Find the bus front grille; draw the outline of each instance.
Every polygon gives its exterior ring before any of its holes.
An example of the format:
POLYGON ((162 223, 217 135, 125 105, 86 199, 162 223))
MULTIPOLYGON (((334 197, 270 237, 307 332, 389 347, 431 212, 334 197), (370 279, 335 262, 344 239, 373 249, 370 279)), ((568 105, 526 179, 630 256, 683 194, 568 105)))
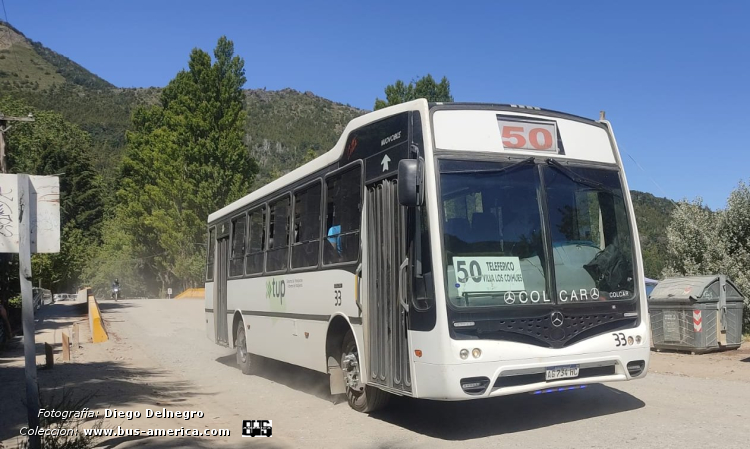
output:
POLYGON ((508 341, 515 341, 544 347, 561 348, 569 346, 586 339, 609 332, 635 327, 637 321, 637 317, 623 317, 623 313, 602 313, 598 314, 574 315, 565 314, 562 326, 554 327, 550 324, 548 315, 537 317, 505 319, 483 319, 473 318, 476 324, 474 328, 460 329, 454 329, 454 335, 459 336, 473 334, 480 339, 492 339, 508 341))

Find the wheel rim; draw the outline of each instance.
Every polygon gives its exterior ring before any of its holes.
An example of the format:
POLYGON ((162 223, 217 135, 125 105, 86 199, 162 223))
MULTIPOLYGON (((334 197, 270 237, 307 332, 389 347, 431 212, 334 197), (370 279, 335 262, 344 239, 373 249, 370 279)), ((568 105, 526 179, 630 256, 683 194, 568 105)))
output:
POLYGON ((345 382, 347 389, 347 393, 355 398, 357 398, 362 395, 364 388, 361 377, 361 372, 359 367, 358 352, 355 345, 352 347, 346 349, 348 349, 342 356, 342 369, 344 372, 345 382))
POLYGON ((245 337, 244 332, 242 332, 239 337, 237 343, 237 347, 238 361, 241 363, 246 363, 247 359, 246 338, 245 337))

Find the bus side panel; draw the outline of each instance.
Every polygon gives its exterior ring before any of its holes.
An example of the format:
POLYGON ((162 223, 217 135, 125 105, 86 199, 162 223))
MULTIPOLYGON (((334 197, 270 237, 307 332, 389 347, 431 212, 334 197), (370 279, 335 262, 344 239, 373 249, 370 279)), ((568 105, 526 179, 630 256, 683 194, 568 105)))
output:
MULTIPOLYGON (((359 317, 355 300, 355 274, 344 270, 332 269, 321 271, 283 274, 274 276, 228 280, 228 311, 238 310, 242 312, 248 343, 248 350, 252 353, 322 372, 327 372, 325 352, 328 325, 331 315, 340 314, 350 317, 359 317)), ((233 317, 229 313, 228 324, 231 331, 233 317)))
POLYGON ((214 306, 213 296, 214 290, 214 282, 207 282, 205 285, 204 308, 205 312, 206 328, 206 334, 209 340, 215 342, 215 327, 214 314, 213 310, 214 306))
POLYGON ((325 340, 328 323, 324 321, 315 321, 244 315, 245 325, 251 327, 247 331, 249 352, 273 359, 321 372, 327 372, 327 367, 325 361, 325 340))

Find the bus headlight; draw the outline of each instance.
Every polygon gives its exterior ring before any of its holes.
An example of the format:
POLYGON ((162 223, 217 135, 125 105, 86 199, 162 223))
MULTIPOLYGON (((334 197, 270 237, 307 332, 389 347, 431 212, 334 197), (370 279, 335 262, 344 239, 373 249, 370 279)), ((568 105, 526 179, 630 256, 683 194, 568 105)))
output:
POLYGON ((631 336, 630 335, 627 339, 628 345, 633 345, 634 341, 633 337, 631 336))
POLYGON ((635 339, 636 343, 639 344, 640 344, 642 340, 640 335, 637 335, 635 339))
POLYGON ((478 358, 481 356, 482 352, 479 348, 474 348, 472 351, 472 355, 474 358, 478 358))
POLYGON ((467 359, 469 355, 469 351, 467 349, 463 349, 460 351, 460 355, 461 359, 467 359))

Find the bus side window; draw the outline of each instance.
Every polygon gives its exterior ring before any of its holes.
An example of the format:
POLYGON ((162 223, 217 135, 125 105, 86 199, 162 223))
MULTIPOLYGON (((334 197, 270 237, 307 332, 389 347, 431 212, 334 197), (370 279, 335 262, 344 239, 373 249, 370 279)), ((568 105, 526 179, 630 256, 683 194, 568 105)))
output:
POLYGON ((286 196, 269 205, 269 233, 266 271, 270 272, 275 271, 281 271, 287 269, 287 264, 289 247, 290 215, 290 198, 286 196))
POLYGON ((243 215, 232 220, 232 240, 230 261, 229 276, 239 276, 243 274, 244 270, 245 241, 246 223, 246 215, 243 215))
POLYGON ((249 217, 249 230, 246 259, 246 274, 257 274, 263 272, 263 268, 265 244, 265 228, 266 210, 265 205, 250 212, 249 217))
POLYGON ((311 187, 295 192, 294 219, 294 229, 292 255, 292 268, 316 267, 318 264, 320 245, 320 227, 321 223, 320 216, 321 190, 321 184, 318 182, 311 187))
POLYGON ((216 231, 214 226, 209 231, 208 239, 207 252, 206 281, 213 281, 214 273, 214 259, 215 253, 216 235, 216 231))
POLYGON ((326 199, 326 235, 323 256, 324 264, 330 264, 357 261, 359 253, 359 239, 361 201, 361 173, 359 165, 326 179, 327 194, 326 199))

